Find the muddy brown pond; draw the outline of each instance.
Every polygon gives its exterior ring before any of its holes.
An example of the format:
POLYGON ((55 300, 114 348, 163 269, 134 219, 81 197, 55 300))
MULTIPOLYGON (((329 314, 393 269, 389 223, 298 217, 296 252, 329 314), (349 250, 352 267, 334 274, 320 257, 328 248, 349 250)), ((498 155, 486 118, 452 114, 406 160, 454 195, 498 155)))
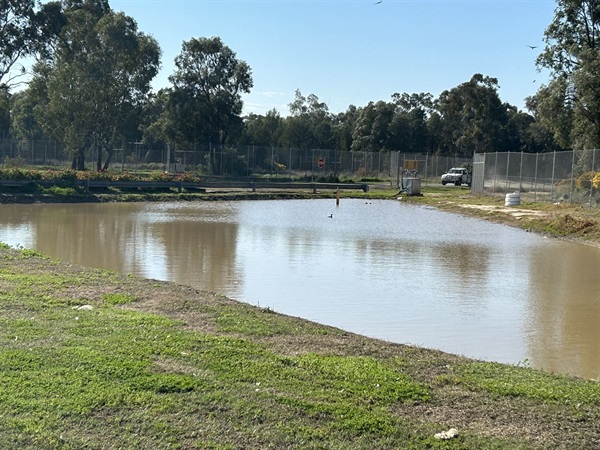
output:
POLYGON ((376 338, 437 349, 484 360, 518 364, 589 378, 600 378, 600 249, 544 237, 500 225, 396 201, 371 201, 343 199, 337 207, 334 200, 299 200, 228 202, 17 205, 0 205, 0 242, 30 248, 73 263, 191 285, 199 289, 218 292, 238 300, 376 338))

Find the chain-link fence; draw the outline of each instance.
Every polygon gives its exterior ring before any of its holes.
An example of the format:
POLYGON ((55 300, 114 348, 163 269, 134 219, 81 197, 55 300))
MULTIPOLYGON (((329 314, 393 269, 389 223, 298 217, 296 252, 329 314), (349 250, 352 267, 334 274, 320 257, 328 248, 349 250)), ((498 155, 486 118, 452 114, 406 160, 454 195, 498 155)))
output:
MULTIPOLYGON (((278 147, 197 145, 192 148, 179 148, 172 146, 152 147, 140 142, 127 142, 114 149, 110 167, 114 170, 127 171, 162 170, 172 172, 194 171, 204 175, 238 177, 267 176, 273 178, 288 177, 310 179, 330 179, 381 180, 395 188, 399 186, 402 170, 414 170, 424 179, 424 183, 438 183, 441 175, 450 168, 470 163, 470 159, 424 154, 411 154, 399 152, 343 152, 333 149, 284 148, 278 147)), ((47 140, 18 141, 4 138, 0 143, 0 163, 15 166, 29 166, 62 168, 71 166, 70 156, 57 141, 47 140)), ((97 155, 92 148, 85 152, 86 166, 94 168, 97 155)))
MULTIPOLYGON (((172 172, 194 171, 203 175, 238 177, 267 176, 275 178, 286 177, 318 179, 327 178, 349 178, 356 179, 367 178, 388 180, 390 173, 390 154, 386 152, 342 152, 330 149, 284 148, 277 147, 197 145, 192 148, 179 148, 172 146, 153 147, 139 142, 128 142, 113 150, 110 167, 114 170, 127 171, 162 170, 172 172)), ((71 166, 71 156, 57 141, 43 140, 19 141, 11 139, 1 139, 0 144, 0 164, 22 167, 32 166, 54 168, 65 168, 71 166)), ((95 168, 97 153, 92 149, 87 149, 85 153, 86 167, 95 168)))
MULTIPOLYGON (((178 148, 171 146, 152 147, 140 142, 127 142, 114 149, 110 167, 114 170, 131 171, 162 170, 172 172, 192 171, 207 176, 289 178, 311 180, 353 179, 359 181, 381 181, 395 188, 399 187, 403 171, 415 171, 425 184, 439 184, 440 176, 450 168, 473 164, 473 192, 481 194, 520 192, 522 196, 535 201, 569 202, 598 207, 600 203, 600 150, 583 150, 534 154, 512 152, 475 154, 473 160, 448 156, 394 152, 351 152, 326 149, 286 148, 279 147, 198 145, 192 148, 178 148)), ((71 166, 71 156, 58 142, 51 140, 18 141, 13 139, 0 139, 0 164, 22 167, 32 166, 52 168, 66 168, 71 166)), ((94 169, 97 155, 92 148, 85 153, 87 166, 94 169)))
POLYGON ((225 147, 215 147, 209 145, 186 150, 174 149, 175 159, 169 158, 178 165, 177 170, 187 169, 199 170, 215 175, 233 176, 237 177, 246 176, 266 175, 275 178, 289 176, 309 178, 360 178, 387 179, 389 175, 390 160, 389 153, 379 152, 375 153, 363 152, 342 152, 330 149, 315 149, 247 146, 225 147))
POLYGON ((32 140, 22 141, 4 138, 6 139, 0 139, 0 163, 17 166, 22 165, 35 165, 64 166, 70 163, 68 155, 60 144, 52 140, 32 140))
POLYGON ((473 192, 481 194, 490 193, 511 193, 517 191, 523 196, 533 201, 568 202, 596 207, 600 206, 600 150, 595 149, 533 154, 512 152, 475 154, 473 162, 474 172, 473 192))
POLYGON ((457 167, 463 167, 472 163, 471 158, 461 158, 454 156, 447 156, 428 154, 416 154, 397 152, 392 152, 391 157, 390 184, 394 188, 400 188, 402 182, 403 172, 408 173, 408 176, 416 176, 422 179, 423 185, 436 184, 440 184, 441 175, 447 172, 450 168, 457 167))

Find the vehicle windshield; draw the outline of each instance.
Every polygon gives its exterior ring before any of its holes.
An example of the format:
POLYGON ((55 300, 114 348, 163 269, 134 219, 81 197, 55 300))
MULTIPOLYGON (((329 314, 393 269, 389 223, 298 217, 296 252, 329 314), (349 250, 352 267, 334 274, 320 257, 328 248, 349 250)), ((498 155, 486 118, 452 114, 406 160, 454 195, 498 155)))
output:
POLYGON ((463 171, 460 169, 450 169, 449 173, 460 173, 463 171))

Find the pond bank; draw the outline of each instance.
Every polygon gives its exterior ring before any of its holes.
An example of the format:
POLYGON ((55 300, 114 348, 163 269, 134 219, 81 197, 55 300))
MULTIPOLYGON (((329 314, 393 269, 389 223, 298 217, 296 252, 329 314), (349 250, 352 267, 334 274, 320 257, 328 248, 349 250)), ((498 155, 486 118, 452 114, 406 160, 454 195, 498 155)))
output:
POLYGON ((519 206, 505 206, 505 198, 501 195, 484 196, 471 194, 468 189, 449 189, 431 188, 426 190, 423 196, 403 197, 402 201, 418 204, 433 206, 441 210, 462 214, 531 231, 551 237, 566 239, 593 246, 600 247, 600 208, 594 208, 563 202, 552 203, 532 202, 523 200, 519 206))
POLYGON ((13 442, 21 448, 160 448, 170 443, 186 448, 466 448, 597 448, 600 444, 600 386, 597 382, 547 374, 529 369, 476 361, 436 351, 375 340, 237 302, 220 295, 175 284, 76 266, 44 257, 32 251, 1 248, 0 273, 3 350, 0 354, 5 399, 0 405, 3 421, 0 442, 13 442), (448 442, 434 438, 434 434, 456 428, 460 434, 448 442))

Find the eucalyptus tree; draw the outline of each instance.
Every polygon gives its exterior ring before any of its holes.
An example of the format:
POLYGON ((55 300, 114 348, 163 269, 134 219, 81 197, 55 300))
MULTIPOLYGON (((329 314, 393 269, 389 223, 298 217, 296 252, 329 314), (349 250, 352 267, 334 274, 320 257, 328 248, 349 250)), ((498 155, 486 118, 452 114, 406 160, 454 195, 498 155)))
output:
POLYGON ((47 2, 43 4, 34 0, 0 0, 0 89, 7 89, 22 83, 27 71, 24 65, 19 63, 23 58, 44 52, 52 43, 64 22, 61 11, 59 2, 47 2))
POLYGON ((242 138, 240 142, 243 144, 263 146, 263 147, 280 146, 280 141, 283 130, 283 126, 284 120, 274 107, 264 115, 260 115, 252 113, 245 117, 244 122, 244 130, 242 138))
POLYGON ((355 123, 354 129, 352 135, 351 151, 364 151, 373 152, 385 150, 399 150, 393 147, 392 139, 393 135, 391 125, 394 119, 396 106, 392 103, 383 101, 374 102, 370 101, 365 107, 361 108, 355 123))
POLYGON ((394 116, 390 125, 390 147, 407 152, 426 152, 428 140, 429 139, 427 125, 428 118, 432 111, 433 107, 433 96, 428 93, 424 93, 402 94, 396 93, 392 96, 392 100, 396 107, 394 116))
POLYGON ((142 133, 142 141, 146 144, 152 145, 156 144, 166 146, 170 141, 174 141, 175 137, 172 133, 173 129, 170 125, 166 112, 168 107, 170 93, 169 89, 162 88, 156 93, 150 93, 142 108, 140 120, 140 126, 142 133))
POLYGON ((296 90, 294 99, 288 106, 290 114, 284 121, 284 129, 282 137, 282 141, 284 145, 289 147, 320 148, 324 149, 331 148, 334 144, 334 138, 332 126, 332 116, 326 103, 319 100, 318 96, 311 94, 307 96, 302 95, 301 90, 296 90))
POLYGON ((527 153, 538 153, 549 152, 562 149, 554 140, 551 132, 531 114, 517 109, 515 106, 510 106, 507 111, 508 117, 506 139, 507 139, 506 146, 510 151, 521 151, 527 153))
POLYGON ((507 150, 504 146, 507 120, 507 111, 508 105, 502 103, 497 93, 498 85, 498 79, 476 74, 469 81, 461 84, 453 89, 442 92, 436 102, 436 109, 442 125, 442 132, 444 136, 442 152, 453 154, 464 157, 470 157, 476 152, 507 150))
POLYGON ((10 121, 11 137, 16 139, 21 142, 33 140, 43 139, 47 137, 40 125, 36 120, 34 111, 37 105, 37 98, 32 94, 32 90, 28 88, 11 95, 10 107, 11 109, 10 121))
POLYGON ((334 146, 341 151, 350 151, 352 146, 353 139, 352 137, 355 124, 361 109, 351 104, 345 111, 333 116, 332 121, 333 127, 332 131, 334 136, 335 142, 334 146))
POLYGON ((544 33, 545 47, 537 60, 538 67, 550 69, 551 81, 537 92, 535 102, 539 105, 538 113, 542 115, 548 114, 552 116, 547 122, 553 124, 555 134, 562 139, 568 138, 570 147, 589 148, 600 148, 600 0, 558 0, 553 20, 544 33), (545 105, 558 107, 563 120, 569 120, 566 124, 556 120, 557 112, 550 107, 545 109, 545 105), (569 133, 564 131, 565 126, 571 129, 569 133))
POLYGON ((8 91, 8 88, 0 88, 0 136, 3 138, 9 134, 11 117, 10 119, 10 107, 11 97, 8 91))
POLYGON ((209 165, 214 168, 216 163, 216 147, 225 144, 233 134, 241 133, 243 125, 241 115, 243 105, 242 94, 249 93, 253 85, 250 66, 244 61, 238 59, 235 52, 218 37, 206 38, 191 38, 183 42, 181 52, 175 59, 175 71, 169 78, 172 85, 168 92, 168 101, 165 112, 165 131, 175 139, 175 143, 181 145, 210 144, 214 150, 210 155, 209 165))
POLYGON ((446 150, 452 146, 451 141, 451 136, 448 136, 444 131, 444 124, 441 115, 434 109, 429 116, 427 122, 427 133, 428 137, 427 144, 427 150, 432 153, 437 154, 443 154, 446 150))
POLYGON ((541 87, 535 95, 526 99, 526 106, 535 119, 535 127, 539 130, 547 130, 551 135, 554 142, 559 146, 566 149, 571 148, 573 127, 574 105, 572 99, 566 95, 568 82, 566 78, 562 77, 553 80, 547 85, 541 87))
POLYGON ((126 14, 113 12, 105 0, 72 0, 64 2, 67 22, 61 33, 56 48, 51 57, 36 66, 33 86, 41 102, 36 110, 38 119, 45 129, 73 153, 73 168, 80 170, 85 168, 84 148, 92 148, 96 154, 96 169, 100 170, 108 168, 116 145, 122 144, 150 90, 150 83, 157 73, 160 65, 160 48, 154 39, 138 31, 136 22, 126 14))

